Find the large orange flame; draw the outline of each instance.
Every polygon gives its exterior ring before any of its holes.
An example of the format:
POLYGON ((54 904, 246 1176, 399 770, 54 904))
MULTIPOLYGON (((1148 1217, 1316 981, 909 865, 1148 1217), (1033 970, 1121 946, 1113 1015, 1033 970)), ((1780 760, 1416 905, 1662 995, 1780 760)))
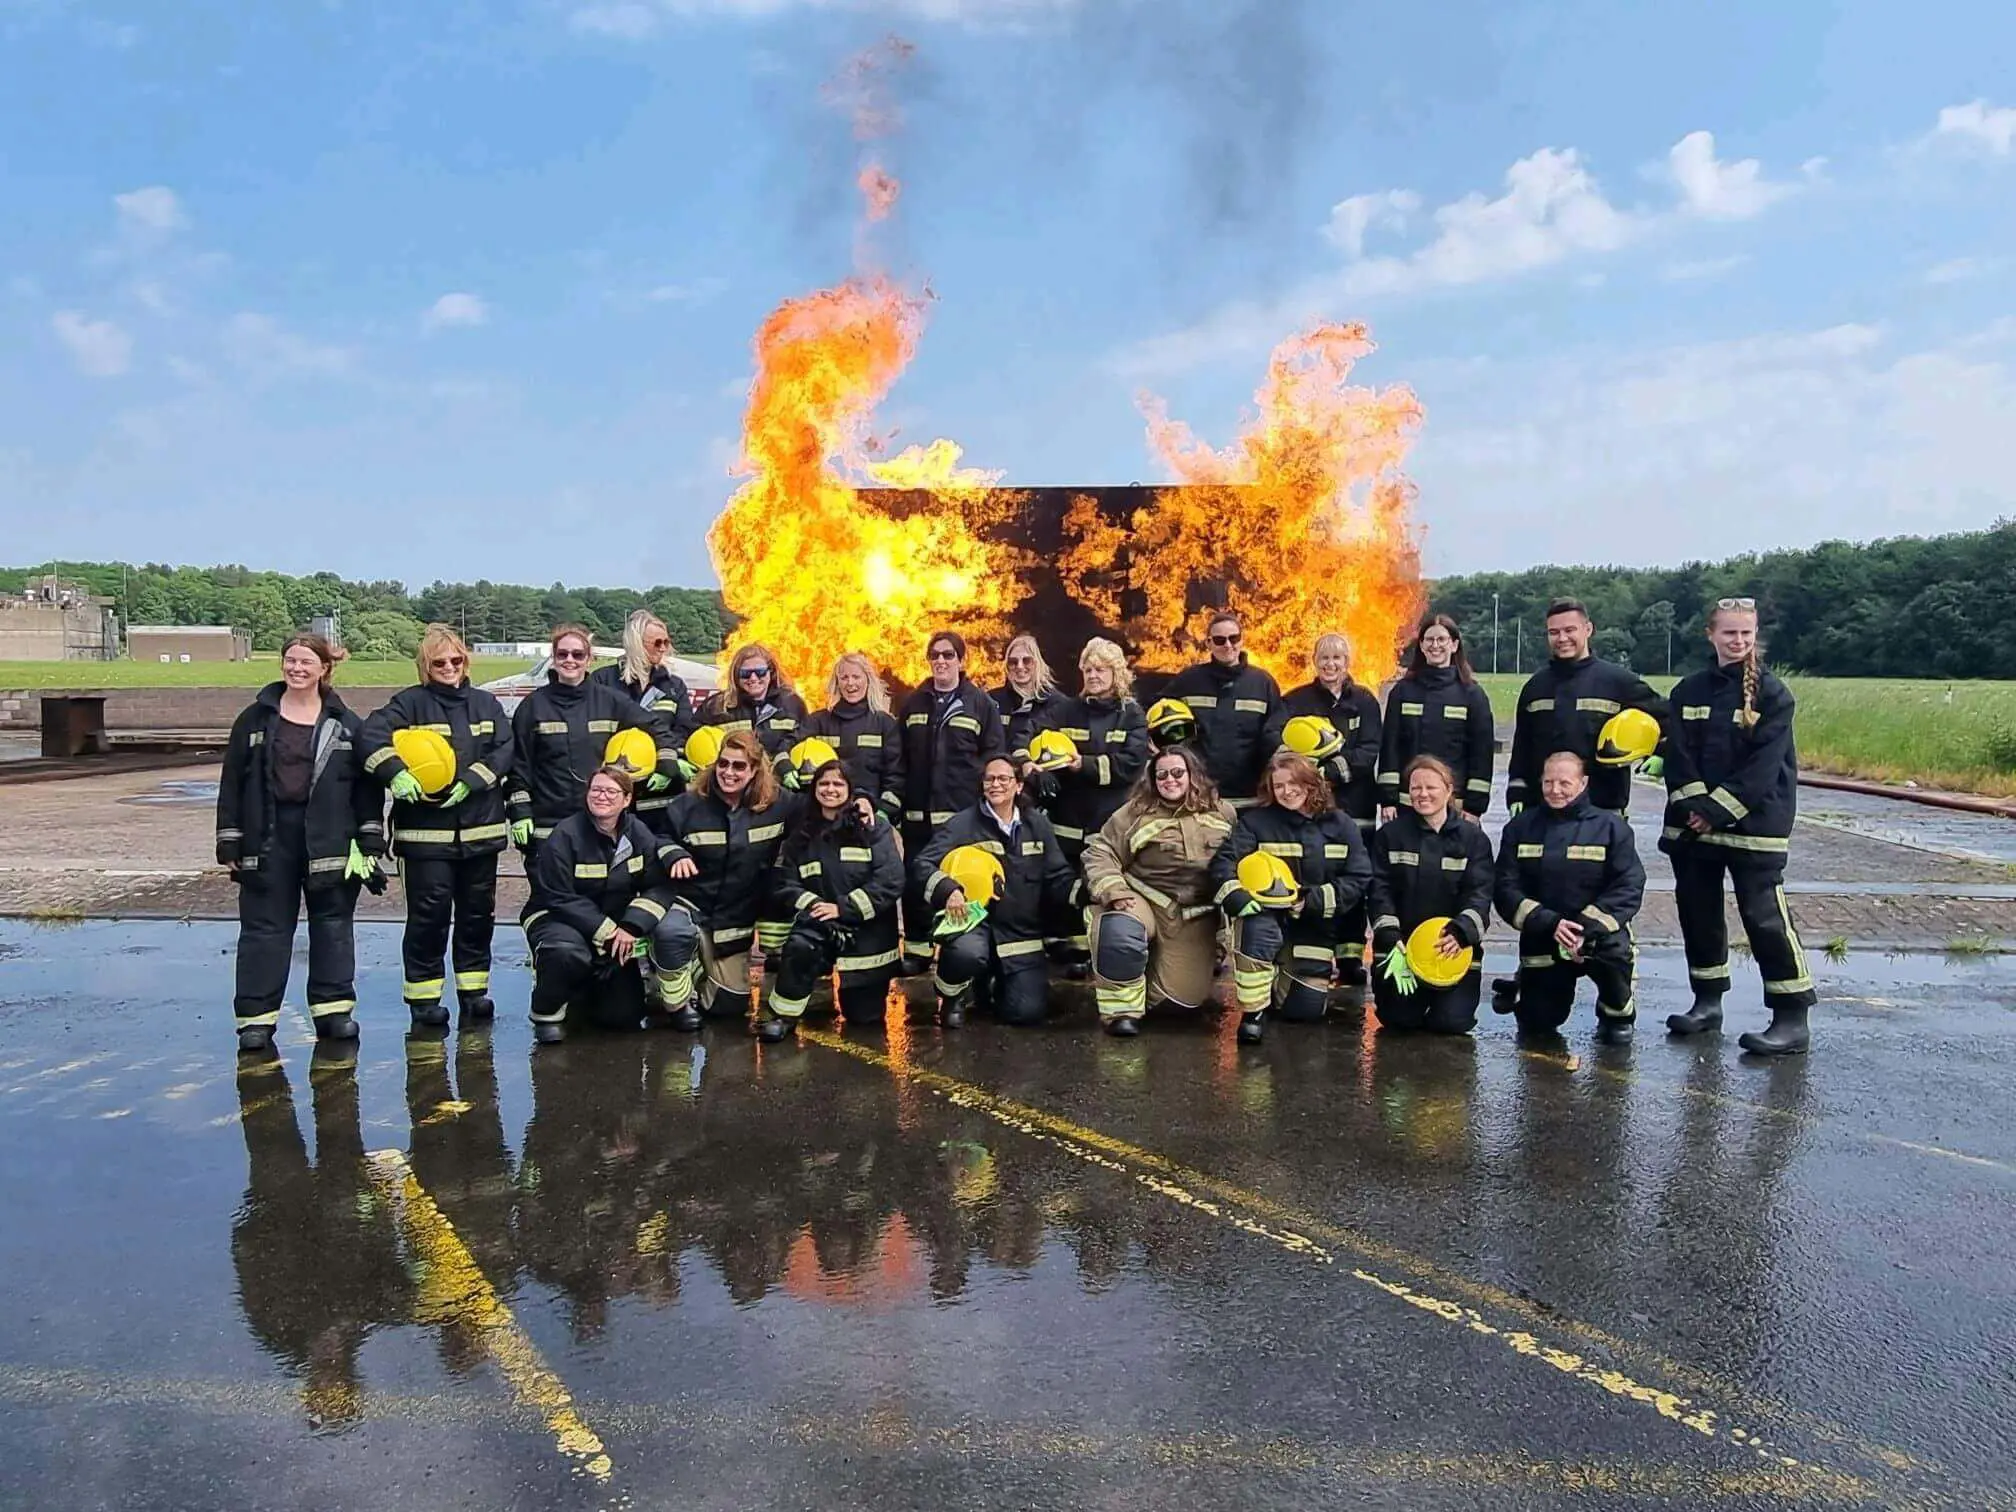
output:
POLYGON ((1076 502, 1065 524, 1076 540, 1058 569, 1075 596, 1139 646, 1142 666, 1178 668, 1200 653, 1206 614, 1193 585, 1222 584, 1221 601, 1241 614, 1249 655, 1285 682, 1303 680, 1314 638, 1341 630, 1354 646, 1354 677, 1375 685, 1395 668, 1397 644, 1423 608, 1417 541, 1409 519, 1414 490, 1400 468, 1422 421, 1422 405, 1404 385, 1376 391, 1348 383, 1353 365, 1374 349, 1363 324, 1323 324, 1276 347, 1256 399, 1260 411, 1235 443, 1221 452, 1204 444, 1152 397, 1142 399, 1151 444, 1184 486, 1162 490, 1123 527, 1103 519, 1088 498, 1076 502))

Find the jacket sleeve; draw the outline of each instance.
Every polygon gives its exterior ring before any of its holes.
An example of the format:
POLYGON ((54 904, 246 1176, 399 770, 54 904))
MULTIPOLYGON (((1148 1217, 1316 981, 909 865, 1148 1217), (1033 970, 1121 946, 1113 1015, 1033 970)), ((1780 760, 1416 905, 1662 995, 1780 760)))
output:
POLYGON ((1340 812, 1337 816, 1341 821, 1347 849, 1343 870, 1317 889, 1320 913, 1326 917, 1339 916, 1349 911, 1365 897, 1372 875, 1372 867, 1363 836, 1355 820, 1340 812))
POLYGON ((1213 900, 1229 916, 1237 915, 1253 902, 1251 895, 1237 880, 1238 863, 1257 849, 1258 839, 1242 813, 1225 842, 1214 855, 1210 870, 1210 879, 1214 886, 1213 900))
POLYGON ((697 727, 697 720, 689 688, 678 675, 667 673, 672 689, 671 695, 653 705, 653 712, 658 712, 668 727, 675 744, 683 744, 684 737, 697 727))
POLYGON ((1383 829, 1373 835, 1367 846, 1372 875, 1367 890, 1367 907, 1375 954, 1384 955, 1403 941, 1405 932, 1402 922, 1392 867, 1386 856, 1387 845, 1382 838, 1387 832, 1383 829))
POLYGON ((492 696, 487 695, 483 713, 493 726, 489 741, 481 744, 479 757, 462 770, 462 778, 472 790, 480 792, 503 786, 512 770, 516 748, 512 724, 505 716, 501 704, 492 696))
POLYGON ((1101 829, 1088 838, 1081 856, 1081 864, 1089 896, 1096 902, 1108 902, 1113 896, 1128 891, 1124 876, 1125 827, 1131 818, 1124 808, 1110 817, 1101 829))
MULTIPOLYGON (((1052 826, 1046 817, 1031 814, 1029 822, 1039 826, 1039 832, 1045 844, 1046 863, 1043 875, 1044 903, 1051 909, 1058 912, 1077 906, 1079 879, 1065 855, 1052 826)), ((1082 921, 1075 928, 1083 929, 1082 921)))
POLYGON ((1380 805, 1396 808, 1400 806, 1399 774, 1404 761, 1400 738, 1402 723, 1397 714, 1404 683, 1397 683, 1388 693, 1381 731, 1379 756, 1377 764, 1377 785, 1380 805))
POLYGON ((250 735, 256 709, 254 705, 242 711, 235 721, 228 739, 219 785, 216 830, 216 860, 221 865, 234 866, 244 854, 243 816, 241 812, 246 771, 251 758, 250 735))
POLYGON ((1538 782, 1539 774, 1533 749, 1535 738, 1526 707, 1535 690, 1535 679, 1530 679, 1521 687, 1515 709, 1514 732, 1507 764, 1508 781, 1507 796, 1508 806, 1530 806, 1539 800, 1538 782))
POLYGON ((1582 910, 1582 921, 1606 932, 1616 932, 1631 922, 1642 905, 1646 879, 1629 822, 1615 817, 1606 846, 1602 888, 1596 900, 1582 910))
POLYGON ((927 843, 909 863, 911 877, 916 888, 925 895, 934 911, 943 907, 944 901, 958 885, 939 870, 939 865, 949 853, 961 843, 963 827, 957 818, 938 828, 927 843))
POLYGON ((978 760, 983 764, 987 760, 1007 753, 1005 727, 998 706, 990 695, 981 692, 977 701, 979 722, 981 727, 977 750, 978 760))
MULTIPOLYGON (((1706 797, 1707 790, 1693 756, 1681 734, 1685 728, 1684 711, 1688 696, 1688 680, 1684 680, 1674 688, 1670 703, 1674 713, 1674 721, 1663 749, 1664 777, 1668 795, 1666 821, 1670 825, 1682 824, 1688 811, 1703 811, 1697 801, 1706 797)), ((1711 811, 1709 818, 1718 817, 1711 811)))
POLYGON ((1542 905, 1538 900, 1525 895, 1517 861, 1517 830, 1509 824, 1501 837, 1496 866, 1494 889, 1498 913, 1507 924, 1519 931, 1551 932, 1560 921, 1559 913, 1542 905))
POLYGON ((1467 860, 1459 896, 1460 907, 1452 919, 1450 929, 1464 944, 1475 948, 1481 946, 1488 931, 1495 883, 1495 871, 1489 839, 1478 824, 1466 825, 1464 834, 1467 850, 1467 860))
POLYGON ((1768 695, 1760 692, 1757 708, 1759 720, 1749 733, 1749 747, 1738 770, 1706 794, 1707 802, 1702 810, 1719 829, 1739 822, 1755 807, 1769 799, 1789 761, 1793 739, 1795 701, 1790 689, 1777 682, 1768 695))
POLYGON ((364 721, 359 741, 362 773, 382 785, 390 783, 393 777, 407 769, 395 750, 392 739, 393 733, 412 724, 409 695, 412 690, 402 689, 364 721))
POLYGON ((564 833, 558 831, 540 848, 535 868, 539 907, 600 946, 618 927, 596 903, 580 891, 575 869, 577 860, 573 845, 564 833))
POLYGON ((1373 777, 1381 766, 1383 725, 1378 700, 1371 690, 1360 688, 1356 702, 1359 724, 1356 731, 1346 732, 1346 744, 1341 756, 1351 780, 1360 780, 1373 777))
POLYGON ((1495 714, 1488 694, 1481 685, 1473 684, 1469 690, 1469 712, 1466 735, 1465 789, 1458 796, 1464 811, 1474 818, 1481 818, 1490 808, 1495 760, 1495 714))
POLYGON ((781 846, 766 873, 761 890, 772 908, 780 917, 790 917, 807 911, 818 902, 827 901, 825 894, 812 884, 819 881, 831 881, 820 875, 806 876, 802 869, 812 859, 809 848, 792 836, 781 846))
POLYGON ((841 903, 842 917, 857 923, 866 923, 896 907, 904 888, 904 871, 894 832, 886 821, 876 826, 870 845, 872 857, 870 874, 864 885, 851 890, 841 903))
POLYGON ((507 781, 507 817, 510 822, 530 821, 533 816, 529 782, 526 775, 534 748, 534 719, 531 700, 528 696, 518 704, 510 720, 514 754, 513 766, 507 781))
POLYGON ((383 788, 365 776, 361 752, 362 722, 353 715, 350 733, 352 745, 350 791, 355 842, 363 855, 374 858, 384 855, 386 847, 386 836, 384 820, 385 794, 383 788))
POLYGON ((906 787, 906 758, 903 728, 893 715, 883 715, 880 721, 883 744, 879 772, 879 790, 873 797, 877 807, 892 826, 901 823, 903 797, 906 787))
POLYGON ((658 838, 655 848, 657 861, 665 867, 669 876, 670 868, 683 860, 696 860, 683 842, 686 829, 691 822, 694 800, 690 792, 682 795, 664 810, 660 821, 664 828, 664 834, 658 838))
POLYGON ((1130 787, 1145 768, 1149 750, 1149 740, 1144 714, 1136 702, 1129 700, 1121 705, 1119 731, 1125 738, 1119 743, 1108 742, 1104 751, 1086 762, 1086 773, 1098 787, 1130 787))

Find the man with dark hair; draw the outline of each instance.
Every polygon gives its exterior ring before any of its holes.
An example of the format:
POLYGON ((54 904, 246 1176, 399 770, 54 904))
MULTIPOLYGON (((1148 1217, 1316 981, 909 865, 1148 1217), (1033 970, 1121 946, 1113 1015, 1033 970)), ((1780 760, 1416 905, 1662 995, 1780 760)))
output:
MULTIPOLYGON (((966 642, 957 631, 939 630, 927 639, 928 678, 905 702, 898 717, 903 731, 905 774, 902 836, 906 856, 918 857, 938 829, 974 803, 982 770, 990 757, 1007 754, 1002 718, 995 700, 965 677, 966 642)), ((931 958, 933 913, 919 881, 906 889, 903 910, 903 974, 916 975, 929 968, 931 958)))
POLYGON ((1196 720, 1196 747, 1221 795, 1237 809, 1252 805, 1261 773, 1274 748, 1268 732, 1278 729, 1282 699, 1276 680, 1265 670, 1250 664, 1241 644, 1243 632, 1236 614, 1220 609, 1208 622, 1209 659, 1178 674, 1165 689, 1165 698, 1180 699, 1192 709, 1196 720))
POLYGON ((1548 605, 1545 623, 1551 661, 1528 679, 1519 696, 1508 768, 1507 801, 1514 814, 1538 801, 1544 759, 1556 752, 1571 752, 1582 759, 1588 779, 1588 799, 1595 807, 1621 813, 1628 809, 1632 780, 1631 765, 1601 765, 1597 761, 1600 733, 1611 718, 1627 708, 1648 712, 1665 732, 1670 717, 1667 703, 1628 667, 1594 658, 1589 650, 1593 626, 1585 606, 1578 600, 1563 597, 1548 605))

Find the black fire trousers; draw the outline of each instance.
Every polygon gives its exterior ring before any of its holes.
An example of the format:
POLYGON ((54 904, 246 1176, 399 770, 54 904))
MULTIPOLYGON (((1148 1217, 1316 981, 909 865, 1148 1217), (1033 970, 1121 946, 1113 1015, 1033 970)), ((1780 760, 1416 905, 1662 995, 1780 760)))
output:
POLYGON ((1672 857, 1676 903, 1692 987, 1698 997, 1720 998, 1731 981, 1723 879, 1727 875, 1741 923, 1762 976, 1765 1005, 1774 1009, 1812 1007, 1817 997, 1782 887, 1786 856, 1776 853, 1753 853, 1697 841, 1677 843, 1672 857))
POLYGON ((1528 929, 1521 933, 1516 1020, 1521 1030, 1541 1032, 1559 1030, 1572 1015, 1578 981, 1586 976, 1595 987, 1598 1020, 1635 1020, 1635 945, 1626 930, 1586 935, 1581 957, 1573 961, 1561 959, 1552 933, 1528 929))
POLYGON ((451 946, 456 993, 462 1004, 489 994, 499 855, 493 854, 457 859, 417 857, 401 858, 401 872, 409 913, 403 940, 404 1000, 410 1006, 437 1004, 445 995, 444 954, 451 946))
POLYGON ((238 1028, 277 1025, 291 965, 294 939, 305 897, 309 935, 309 972, 305 996, 314 1018, 353 1012, 356 1005, 354 915, 359 884, 339 878, 310 882, 304 805, 277 804, 273 832, 258 867, 238 873, 240 932, 237 951, 234 1011, 238 1028))

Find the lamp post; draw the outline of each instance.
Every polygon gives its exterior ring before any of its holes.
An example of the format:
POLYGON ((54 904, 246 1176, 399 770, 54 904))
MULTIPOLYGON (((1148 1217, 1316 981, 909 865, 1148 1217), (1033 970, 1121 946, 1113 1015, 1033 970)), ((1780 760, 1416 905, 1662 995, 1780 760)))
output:
POLYGON ((1492 671, 1495 677, 1499 671, 1499 614, 1500 594, 1494 591, 1493 598, 1493 648, 1492 671))

